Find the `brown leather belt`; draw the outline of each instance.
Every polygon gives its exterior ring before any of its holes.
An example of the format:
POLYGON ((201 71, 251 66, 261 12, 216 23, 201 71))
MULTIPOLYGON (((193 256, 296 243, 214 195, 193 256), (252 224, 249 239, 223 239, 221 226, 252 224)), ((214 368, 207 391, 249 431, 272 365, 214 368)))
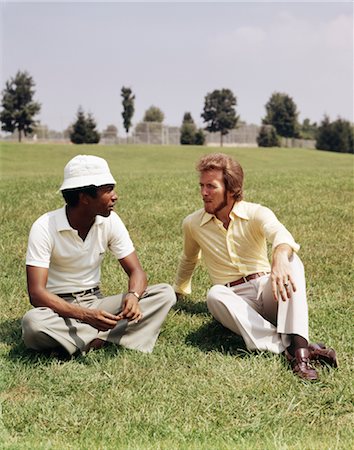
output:
POLYGON ((241 284, 245 283, 253 279, 263 276, 268 274, 265 272, 260 272, 258 273, 251 274, 245 277, 241 277, 241 278, 235 281, 230 282, 225 284, 226 287, 232 287, 241 284))

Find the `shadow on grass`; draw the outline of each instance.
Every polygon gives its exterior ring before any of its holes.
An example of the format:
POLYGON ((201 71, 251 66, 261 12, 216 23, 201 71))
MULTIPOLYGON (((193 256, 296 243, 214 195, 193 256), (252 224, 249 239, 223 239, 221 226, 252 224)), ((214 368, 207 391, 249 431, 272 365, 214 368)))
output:
POLYGON ((191 333, 186 337, 185 341, 187 345, 191 345, 197 347, 204 352, 217 351, 226 354, 241 356, 245 356, 250 354, 246 347, 242 338, 224 327, 216 321, 214 320, 199 328, 198 330, 191 333))
POLYGON ((181 299, 177 301, 176 305, 173 307, 176 311, 181 310, 187 313, 191 314, 195 314, 210 315, 210 314, 207 308, 206 303, 205 301, 200 301, 196 302, 184 297, 181 298, 181 299))
POLYGON ((21 340, 21 319, 7 319, 9 320, 2 321, 0 325, 0 341, 8 345, 18 344, 21 340))
POLYGON ((10 319, 2 322, 0 328, 0 342, 6 345, 11 347, 10 351, 3 358, 14 361, 19 361, 25 363, 31 363, 38 362, 40 358, 43 362, 43 355, 33 351, 28 350, 25 346, 22 339, 21 323, 21 319, 10 319))
MULTIPOLYGON (((222 353, 227 354, 242 356, 251 354, 247 350, 242 338, 221 325, 215 319, 196 330, 188 334, 185 340, 186 344, 198 347, 202 352, 218 351, 222 353)), ((192 301, 188 298, 182 297, 173 308, 177 311, 180 310, 192 315, 194 314, 207 316, 211 317, 205 301, 192 301)))

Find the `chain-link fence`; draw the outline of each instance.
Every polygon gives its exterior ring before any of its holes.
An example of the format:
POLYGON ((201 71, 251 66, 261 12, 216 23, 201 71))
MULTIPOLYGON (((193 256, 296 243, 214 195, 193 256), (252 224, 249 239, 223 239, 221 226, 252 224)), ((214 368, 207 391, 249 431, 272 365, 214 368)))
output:
MULTIPOLYGON (((229 131, 229 133, 223 136, 223 146, 238 146, 257 147, 257 138, 259 131, 260 127, 256 125, 251 125, 243 124, 237 128, 229 131)), ((220 133, 212 133, 206 132, 206 145, 213 146, 220 146, 220 133)))
POLYGON ((280 138, 280 146, 282 147, 297 148, 307 148, 312 149, 316 148, 316 141, 314 140, 305 139, 285 138, 280 138))
MULTIPOLYGON (((101 137, 100 144, 105 145, 130 144, 151 145, 180 145, 180 127, 174 126, 170 126, 154 122, 140 122, 135 127, 130 136, 120 136, 113 133, 102 132, 101 137)), ((257 147, 257 137, 261 126, 250 124, 242 124, 237 128, 232 130, 227 134, 223 136, 223 145, 227 147, 235 146, 246 147, 257 147)), ((45 125, 41 128, 37 128, 36 132, 33 136, 24 138, 23 142, 47 142, 70 143, 70 139, 68 131, 60 132, 49 130, 45 125)), ((281 138, 281 147, 315 148, 315 141, 289 138, 281 138)), ((205 145, 210 146, 220 146, 220 133, 210 133, 205 131, 205 145)), ((15 132, 13 135, 3 136, 0 139, 5 140, 17 141, 19 135, 15 132)))
POLYGON ((140 122, 135 128, 132 134, 131 142, 135 144, 142 144, 165 145, 180 145, 180 128, 176 127, 168 126, 161 123, 153 122, 140 122))

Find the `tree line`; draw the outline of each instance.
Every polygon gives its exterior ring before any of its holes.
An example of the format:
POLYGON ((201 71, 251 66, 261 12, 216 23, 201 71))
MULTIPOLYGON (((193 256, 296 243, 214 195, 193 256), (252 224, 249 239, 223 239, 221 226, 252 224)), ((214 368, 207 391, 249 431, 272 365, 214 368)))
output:
MULTIPOLYGON (((315 139, 317 149, 343 152, 354 153, 354 133, 353 124, 341 117, 332 122, 326 114, 319 125, 315 122, 311 123, 307 117, 301 125, 298 120, 299 113, 293 99, 285 93, 274 92, 265 106, 266 113, 263 119, 257 139, 258 145, 262 147, 275 147, 280 146, 281 142, 280 138, 292 138, 315 139)), ((205 141, 204 130, 214 133, 220 133, 220 143, 222 147, 224 136, 228 134, 230 130, 235 129, 240 121, 240 117, 236 114, 237 98, 230 89, 216 89, 205 96, 203 109, 201 116, 205 124, 204 129, 197 128, 190 112, 185 112, 180 129, 180 144, 185 145, 203 145, 205 141)), ((20 143, 23 135, 32 135, 38 122, 34 118, 40 111, 41 105, 33 99, 35 92, 35 82, 28 72, 18 71, 16 75, 7 81, 2 92, 2 109, 0 113, 1 127, 3 131, 13 133, 17 130, 20 143)), ((97 125, 92 113, 86 114, 80 105, 77 112, 76 119, 69 127, 70 140, 75 144, 90 143, 98 143, 101 136, 97 129, 97 125)), ((121 87, 123 125, 127 135, 132 125, 132 120, 135 110, 134 103, 136 98, 130 87, 121 87)), ((136 132, 142 131, 146 122, 162 123, 164 119, 164 113, 157 106, 152 106, 146 110, 142 123, 138 123, 135 128, 136 132)), ((118 131, 116 125, 109 125, 104 132, 105 136, 116 135, 118 131)))

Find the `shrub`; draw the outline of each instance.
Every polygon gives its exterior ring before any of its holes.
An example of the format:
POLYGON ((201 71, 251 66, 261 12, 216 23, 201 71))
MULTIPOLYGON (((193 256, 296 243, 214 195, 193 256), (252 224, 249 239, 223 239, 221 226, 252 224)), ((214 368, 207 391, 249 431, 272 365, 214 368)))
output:
POLYGON ((278 135, 277 135, 275 127, 271 125, 262 125, 262 126, 257 137, 257 142, 259 147, 279 147, 280 143, 278 135))
POLYGON ((96 123, 92 115, 93 114, 88 114, 87 119, 81 107, 79 107, 77 114, 77 118, 75 122, 71 125, 70 139, 72 143, 77 144, 81 144, 85 143, 92 144, 98 143, 100 139, 100 135, 96 129, 96 123))
POLYGON ((200 128, 196 131, 195 136, 195 142, 194 140, 195 145, 204 145, 205 143, 205 134, 203 130, 203 129, 200 128))
POLYGON ((182 125, 180 131, 181 132, 180 137, 180 143, 183 145, 204 145, 205 141, 205 137, 204 133, 202 129, 197 129, 191 114, 189 111, 184 114, 182 125))
POLYGON ((190 123, 186 122, 188 123, 183 123, 181 127, 180 142, 183 145, 192 145, 195 143, 196 127, 194 123, 190 123))
POLYGON ((333 122, 330 122, 329 116, 325 116, 318 129, 316 140, 316 148, 322 150, 326 150, 345 153, 354 153, 354 133, 353 126, 350 122, 340 118, 333 122))

